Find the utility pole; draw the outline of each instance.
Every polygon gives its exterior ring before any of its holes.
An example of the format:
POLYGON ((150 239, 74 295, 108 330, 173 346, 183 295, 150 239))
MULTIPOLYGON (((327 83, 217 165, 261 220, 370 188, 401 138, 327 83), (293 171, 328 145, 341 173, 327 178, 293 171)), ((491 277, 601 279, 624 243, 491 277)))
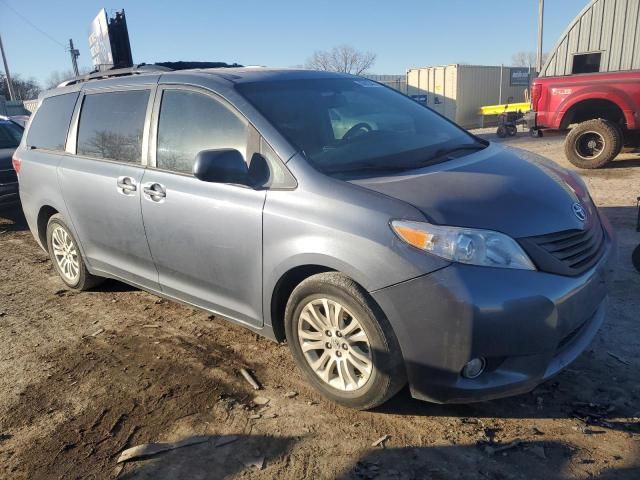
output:
POLYGON ((77 59, 80 55, 79 50, 75 49, 74 47, 73 40, 69 38, 69 50, 71 58, 73 69, 74 72, 76 77, 79 76, 79 72, 77 63, 77 59))
POLYGON ((1 36, 0 37, 0 52, 2 56, 4 67, 9 93, 10 99, 11 101, 15 100, 15 94, 11 78, 10 73, 3 46, 1 36))
POLYGON ((543 49, 542 51, 543 43, 543 28, 544 6, 544 0, 539 0, 538 30, 537 54, 536 65, 537 74, 540 74, 542 67, 542 63, 543 49))

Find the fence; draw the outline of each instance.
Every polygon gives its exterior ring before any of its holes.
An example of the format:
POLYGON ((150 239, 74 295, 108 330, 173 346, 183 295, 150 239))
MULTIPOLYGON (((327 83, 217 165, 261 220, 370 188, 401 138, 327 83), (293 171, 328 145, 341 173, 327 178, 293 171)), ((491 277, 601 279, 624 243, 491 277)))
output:
POLYGON ((407 83, 407 76, 404 74, 400 75, 366 75, 366 78, 373 80, 386 85, 399 91, 404 94, 407 94, 408 90, 407 83))

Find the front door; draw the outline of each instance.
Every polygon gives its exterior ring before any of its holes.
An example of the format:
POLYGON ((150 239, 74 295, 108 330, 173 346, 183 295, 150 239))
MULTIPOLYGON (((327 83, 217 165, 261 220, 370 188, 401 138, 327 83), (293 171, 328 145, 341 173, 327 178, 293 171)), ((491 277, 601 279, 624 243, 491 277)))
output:
POLYGON ((202 150, 221 148, 236 148, 248 159, 248 124, 241 116, 215 96, 196 89, 166 86, 159 89, 154 107, 152 135, 150 145, 153 168, 147 169, 142 180, 143 188, 142 213, 148 241, 158 272, 162 290, 166 294, 242 322, 257 326, 262 325, 262 213, 266 192, 237 185, 208 183, 198 180, 191 174, 196 154, 202 150))
POLYGON ((141 213, 141 183, 144 172, 141 155, 146 114, 150 104, 150 89, 133 89, 85 94, 81 102, 76 139, 75 155, 63 155, 58 171, 58 175, 65 202, 89 265, 97 270, 152 289, 159 289, 157 274, 146 239, 141 213))

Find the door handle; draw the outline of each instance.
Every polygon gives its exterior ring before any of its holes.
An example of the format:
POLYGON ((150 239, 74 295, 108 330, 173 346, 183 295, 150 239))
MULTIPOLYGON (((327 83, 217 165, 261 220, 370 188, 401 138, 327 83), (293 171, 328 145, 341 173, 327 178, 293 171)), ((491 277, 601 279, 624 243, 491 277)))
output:
POLYGON ((137 187, 136 182, 132 177, 124 176, 120 176, 117 180, 117 188, 119 192, 124 195, 129 195, 137 191, 137 187))
POLYGON ((166 187, 163 185, 155 182, 151 182, 143 185, 143 191, 146 198, 152 201, 159 202, 163 200, 166 196, 166 187))

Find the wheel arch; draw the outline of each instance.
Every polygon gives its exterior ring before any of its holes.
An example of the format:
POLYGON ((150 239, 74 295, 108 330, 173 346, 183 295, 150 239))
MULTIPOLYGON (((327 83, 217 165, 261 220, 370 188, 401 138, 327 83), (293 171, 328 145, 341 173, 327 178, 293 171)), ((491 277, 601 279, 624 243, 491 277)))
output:
POLYGON ((589 98, 577 101, 569 107, 562 117, 560 124, 560 129, 566 129, 572 124, 600 118, 610 121, 624 128, 626 127, 627 121, 623 109, 614 100, 603 98, 589 98))
POLYGON ((325 265, 315 264, 305 264, 291 268, 282 274, 276 282, 271 295, 269 312, 271 326, 275 339, 279 342, 284 341, 286 337, 285 333, 284 318, 284 314, 287 303, 294 289, 304 280, 316 274, 328 272, 335 272, 336 270, 325 265))
POLYGON ((37 217, 37 231, 38 239, 43 249, 47 250, 47 226, 50 218, 54 215, 60 213, 57 209, 50 205, 44 205, 39 209, 37 217))

